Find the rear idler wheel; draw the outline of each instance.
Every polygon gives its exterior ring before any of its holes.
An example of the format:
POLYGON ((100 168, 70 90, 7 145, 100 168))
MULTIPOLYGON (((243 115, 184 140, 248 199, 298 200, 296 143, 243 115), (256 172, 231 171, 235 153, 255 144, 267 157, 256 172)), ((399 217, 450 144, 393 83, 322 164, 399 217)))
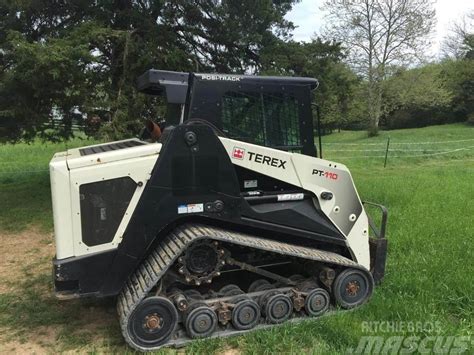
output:
POLYGON ((354 269, 346 269, 337 276, 333 284, 333 294, 337 304, 341 307, 347 309, 356 307, 367 301, 372 294, 374 282, 372 276, 369 274, 360 270, 354 269))
POLYGON ((237 303, 232 312, 232 323, 235 329, 240 330, 247 330, 252 328, 256 326, 259 322, 261 313, 260 308, 257 303, 253 300, 249 299, 243 299, 237 303))
POLYGON ((209 336, 217 329, 218 319, 215 312, 208 306, 203 305, 192 309, 187 315, 185 321, 185 327, 188 335, 192 338, 204 338, 209 336))
POLYGON ((293 304, 289 296, 281 293, 277 293, 268 296, 270 297, 265 297, 263 304, 263 311, 266 317, 267 322, 275 324, 281 323, 289 319, 293 311, 293 304))
POLYGON ((305 310, 309 316, 314 317, 319 316, 323 314, 328 310, 330 302, 330 298, 329 293, 325 290, 321 288, 315 288, 309 292, 305 300, 305 310))
POLYGON ((138 305, 129 318, 127 327, 128 333, 132 342, 141 348, 152 348, 160 346, 164 344, 169 340, 175 329, 178 322, 178 313, 172 302, 166 298, 157 296, 153 296, 145 299, 138 305))

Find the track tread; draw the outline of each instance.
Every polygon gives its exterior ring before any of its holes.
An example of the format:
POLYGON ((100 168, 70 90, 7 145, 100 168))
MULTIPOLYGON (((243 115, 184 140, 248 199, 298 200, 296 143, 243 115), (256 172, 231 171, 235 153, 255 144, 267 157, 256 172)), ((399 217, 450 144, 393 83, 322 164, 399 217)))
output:
POLYGON ((126 282, 122 291, 118 297, 117 306, 122 333, 127 343, 135 349, 140 351, 155 350, 155 349, 144 348, 134 343, 128 332, 128 320, 135 309, 178 257, 183 253, 188 245, 197 240, 206 238, 251 247, 270 252, 345 266, 359 269, 369 272, 365 268, 353 261, 335 253, 300 246, 290 245, 285 243, 261 238, 239 232, 233 232, 217 227, 188 223, 173 229, 149 255, 126 282))

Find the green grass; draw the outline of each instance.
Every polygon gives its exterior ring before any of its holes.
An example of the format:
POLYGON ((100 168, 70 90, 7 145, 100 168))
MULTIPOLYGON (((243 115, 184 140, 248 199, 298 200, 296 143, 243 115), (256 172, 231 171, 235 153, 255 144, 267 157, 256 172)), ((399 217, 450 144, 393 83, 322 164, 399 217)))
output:
POLYGON ((0 231, 21 231, 29 225, 36 225, 44 231, 52 231, 52 217, 48 165, 54 153, 75 147, 93 144, 92 140, 76 139, 65 143, 56 144, 35 142, 31 144, 21 143, 13 145, 5 144, 0 146, 0 200, 2 204, 0 211, 0 231))
POLYGON ((323 146, 323 155, 325 159, 333 160, 344 163, 351 167, 366 167, 383 166, 388 140, 390 139, 387 158, 387 166, 399 167, 405 165, 416 165, 422 163, 436 162, 451 163, 461 160, 471 162, 474 158, 474 127, 463 124, 452 124, 448 125, 434 126, 422 128, 385 131, 381 131, 379 136, 369 138, 366 132, 345 131, 328 135, 322 138, 323 146))
MULTIPOLYGON (((417 129, 382 132, 379 137, 367 138, 365 132, 341 132, 324 137, 325 157, 346 164, 350 169, 362 199, 381 203, 389 207, 389 225, 388 229, 389 249, 387 273, 383 284, 377 288, 370 303, 355 311, 343 312, 314 321, 286 325, 266 331, 260 331, 240 337, 195 342, 186 349, 192 353, 214 353, 234 348, 246 353, 268 354, 277 352, 292 353, 345 353, 347 348, 356 347, 361 336, 376 335, 387 337, 394 335, 412 335, 421 336, 434 335, 457 336, 473 334, 474 295, 473 277, 474 273, 474 148, 446 154, 415 157, 389 157, 387 168, 383 168, 383 158, 359 158, 363 153, 370 156, 371 152, 335 151, 347 146, 361 150, 379 143, 383 149, 387 136, 391 136, 391 143, 412 142, 416 143, 474 139, 474 127, 455 124, 417 129), (414 332, 409 330, 364 332, 363 322, 429 322, 437 329, 414 332), (328 143, 346 143, 340 145, 328 143)), ((59 327, 59 349, 83 349, 87 351, 127 351, 116 325, 107 326, 91 332, 83 315, 92 306, 107 313, 111 306, 84 302, 59 302, 35 289, 41 285, 49 285, 49 277, 41 276, 36 279, 24 281, 26 290, 29 282, 34 283, 24 295, 0 294, 0 326, 25 331, 29 326, 48 325, 59 327), (91 343, 97 334, 102 340, 101 344, 91 343)), ((3 230, 18 231, 33 223, 51 229, 51 215, 47 171, 33 174, 4 174, 0 176, 0 223, 3 230)), ((24 169, 34 165, 45 169, 53 151, 65 149, 63 145, 4 146, 0 150, 0 164, 7 162, 24 169)), ((411 144, 409 149, 451 150, 473 146, 474 140, 444 144, 411 144)))

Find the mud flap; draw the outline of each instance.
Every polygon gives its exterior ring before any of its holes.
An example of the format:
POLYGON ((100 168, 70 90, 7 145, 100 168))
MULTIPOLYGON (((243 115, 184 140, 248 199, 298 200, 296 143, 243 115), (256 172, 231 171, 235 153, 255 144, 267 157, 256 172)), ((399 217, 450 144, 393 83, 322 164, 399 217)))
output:
POLYGON ((385 274, 385 270, 387 253, 387 241, 385 238, 379 239, 374 238, 370 238, 369 240, 371 263, 371 268, 370 270, 374 279, 375 284, 380 284, 385 274))

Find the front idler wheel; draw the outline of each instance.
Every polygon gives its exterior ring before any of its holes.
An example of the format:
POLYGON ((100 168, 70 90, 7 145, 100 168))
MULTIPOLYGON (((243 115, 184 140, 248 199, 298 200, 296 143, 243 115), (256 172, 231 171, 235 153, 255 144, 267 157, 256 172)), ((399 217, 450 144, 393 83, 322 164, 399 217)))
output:
POLYGON ((315 317, 319 316, 323 314, 328 310, 330 302, 330 298, 329 293, 325 290, 321 288, 315 288, 309 292, 305 300, 305 307, 304 305, 306 311, 309 316, 315 317))
POLYGON ((281 323, 287 320, 291 315, 293 311, 293 304, 289 296, 279 293, 271 296, 266 299, 263 309, 266 317, 266 320, 270 323, 276 324, 281 323))
POLYGON ((169 340, 175 329, 178 322, 178 313, 175 307, 171 301, 163 297, 156 296, 147 298, 141 302, 131 315, 128 321, 128 331, 131 341, 141 348, 152 348, 163 345, 169 340))
POLYGON ((215 313, 210 307, 206 306, 200 306, 195 308, 186 316, 185 325, 188 335, 192 338, 204 338, 209 336, 215 331, 217 327, 218 321, 217 317, 215 313))
POLYGON ((257 325, 260 319, 260 308, 257 303, 253 300, 249 299, 244 299, 239 301, 235 307, 232 312, 232 323, 235 329, 240 330, 246 330, 251 329, 257 325))
POLYGON ((368 273, 355 269, 346 269, 337 276, 333 284, 333 291, 334 297, 338 305, 343 308, 348 309, 356 307, 362 304, 368 300, 372 294, 374 282, 372 276, 368 273))

